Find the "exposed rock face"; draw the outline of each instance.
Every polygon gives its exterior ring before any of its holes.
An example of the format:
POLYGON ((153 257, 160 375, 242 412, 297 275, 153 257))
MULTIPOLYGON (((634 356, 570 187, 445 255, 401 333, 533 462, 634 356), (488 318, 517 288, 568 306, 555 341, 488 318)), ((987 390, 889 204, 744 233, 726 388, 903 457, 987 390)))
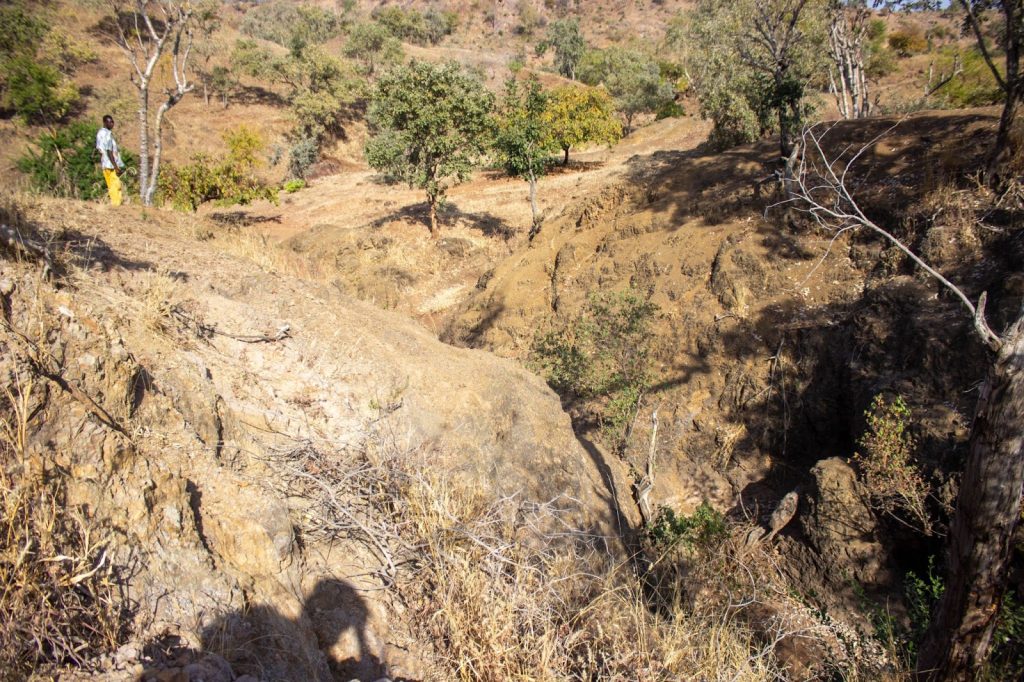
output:
POLYGON ((788 570, 795 584, 801 585, 807 594, 813 594, 825 605, 850 622, 859 622, 865 595, 881 594, 889 589, 896 577, 890 564, 889 555, 881 540, 877 521, 867 502, 867 494, 851 466, 843 458, 834 457, 819 461, 811 470, 815 486, 804 498, 804 508, 798 518, 806 544, 789 537, 781 537, 781 548, 791 559, 788 570))
MULTIPOLYGON (((136 563, 132 597, 149 616, 152 631, 173 631, 189 651, 238 653, 227 670, 199 655, 176 662, 184 679, 227 679, 269 665, 280 679, 332 679, 336 675, 372 679, 399 668, 414 676, 416 666, 393 645, 386 611, 371 595, 380 561, 362 542, 340 539, 326 545, 296 535, 305 515, 321 513, 285 493, 277 458, 299 447, 316 447, 331 467, 331 453, 357 453, 373 461, 404 459, 412 467, 477 490, 483 500, 511 496, 539 503, 556 500, 569 526, 614 538, 622 511, 610 490, 628 491, 622 471, 579 445, 557 398, 541 380, 510 362, 483 352, 447 347, 415 323, 345 298, 333 290, 254 271, 251 264, 204 252, 199 245, 167 235, 175 226, 128 221, 99 235, 116 259, 87 265, 73 284, 58 291, 36 278, 29 266, 0 261, 3 276, 17 285, 10 297, 12 326, 47 346, 72 393, 44 380, 31 396, 38 415, 30 424, 30 447, 45 467, 55 463, 73 472, 70 498, 116 529, 117 559, 136 563), (253 640, 277 655, 255 661, 242 654, 253 640), (258 342, 271 337, 288 324, 288 339, 258 342), (148 262, 160 258, 159 274, 148 262)), ((1 373, 8 385, 24 369, 27 349, 8 340, 1 373)), ((79 230, 104 222, 93 207, 76 206, 79 230)))

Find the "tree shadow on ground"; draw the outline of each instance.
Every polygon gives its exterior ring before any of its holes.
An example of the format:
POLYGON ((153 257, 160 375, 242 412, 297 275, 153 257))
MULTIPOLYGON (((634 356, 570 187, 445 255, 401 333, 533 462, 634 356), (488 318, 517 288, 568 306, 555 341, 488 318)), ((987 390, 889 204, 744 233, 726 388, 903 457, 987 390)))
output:
POLYGON ((249 105, 263 105, 282 108, 288 105, 287 99, 283 96, 267 88, 256 85, 238 85, 228 97, 228 101, 232 104, 249 105))
POLYGON ((149 672, 138 678, 140 682, 163 678, 160 674, 174 669, 201 675, 201 670, 187 666, 223 667, 223 660, 229 665, 233 676, 251 675, 257 679, 301 679, 319 682, 357 680, 371 682, 389 674, 382 657, 381 645, 369 631, 370 611, 360 591, 344 579, 322 579, 307 597, 298 616, 292 619, 271 606, 255 605, 220 616, 202 629, 200 649, 191 648, 176 636, 165 636, 153 640, 144 647, 143 662, 149 672))
POLYGON ((221 225, 231 227, 248 227, 261 224, 270 223, 281 224, 282 220, 281 215, 265 216, 253 215, 241 210, 229 211, 215 212, 210 214, 209 218, 213 221, 221 225))
MULTIPOLYGON (((443 234, 445 226, 461 224, 471 229, 478 230, 488 237, 498 237, 504 240, 509 240, 516 234, 515 229, 502 218, 486 212, 463 212, 454 202, 448 201, 438 211, 439 226, 443 234)), ((421 225, 429 230, 430 226, 429 205, 425 202, 404 206, 369 223, 372 228, 379 229, 392 222, 405 221, 421 225)))

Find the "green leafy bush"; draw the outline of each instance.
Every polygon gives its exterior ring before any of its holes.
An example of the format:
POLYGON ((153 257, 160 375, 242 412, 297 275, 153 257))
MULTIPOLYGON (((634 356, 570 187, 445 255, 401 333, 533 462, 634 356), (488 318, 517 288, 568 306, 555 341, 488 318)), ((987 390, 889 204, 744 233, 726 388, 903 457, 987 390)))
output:
POLYGON ((306 181, 300 178, 297 178, 286 181, 283 185, 284 191, 288 193, 294 193, 306 187, 306 181))
POLYGON ((263 183, 254 173, 260 164, 259 153, 264 146, 260 137, 249 128, 243 126, 225 134, 224 139, 229 151, 218 160, 205 154, 195 154, 189 164, 178 167, 169 167, 161 175, 160 195, 179 210, 195 211, 203 202, 215 201, 222 205, 247 204, 261 198, 277 203, 277 190, 263 183))
POLYGON ((19 56, 7 62, 7 90, 5 94, 5 102, 27 123, 40 123, 51 124, 65 119, 79 100, 78 90, 64 78, 56 68, 36 61, 33 57, 19 56))
POLYGON ((923 32, 917 28, 908 28, 893 32, 889 36, 888 41, 889 47, 895 51, 899 56, 904 58, 923 53, 928 50, 928 42, 923 32))
POLYGON ((961 72, 935 94, 942 106, 950 108, 960 108, 986 106, 1002 102, 1004 95, 979 50, 975 47, 962 52, 952 49, 943 50, 942 55, 937 61, 936 70, 940 73, 949 73, 953 71, 956 59, 960 60, 961 72))
POLYGON ((387 5, 376 9, 371 16, 397 39, 422 45, 435 44, 456 30, 458 23, 458 16, 455 12, 430 10, 424 14, 413 8, 407 9, 395 6, 387 5))
POLYGON ((909 515, 922 531, 930 533, 931 521, 927 508, 928 487, 913 458, 917 443, 909 431, 911 412, 902 397, 898 395, 891 401, 887 401, 884 396, 878 394, 865 414, 868 428, 858 442, 864 453, 855 453, 854 458, 863 475, 874 505, 878 510, 891 514, 901 511, 909 515))
POLYGON ((724 516, 705 501, 690 515, 678 515, 670 507, 661 507, 657 516, 647 530, 648 537, 655 545, 665 548, 674 548, 678 547, 690 552, 698 551, 711 546, 723 540, 728 535, 728 528, 724 516))
POLYGON ((563 395, 586 399, 603 399, 604 403, 598 414, 605 439, 616 449, 624 448, 629 427, 651 380, 650 359, 653 335, 650 326, 658 311, 657 306, 630 290, 622 292, 592 295, 580 315, 564 324, 537 335, 531 350, 531 361, 547 378, 550 385, 563 395))
POLYGON ((308 137, 301 137, 295 141, 289 152, 289 174, 293 177, 299 179, 304 178, 310 167, 317 161, 319 154, 319 145, 316 139, 308 137))
MULTIPOLYGON (((91 200, 105 196, 107 191, 95 145, 95 136, 100 124, 77 122, 53 131, 40 134, 30 149, 17 162, 18 169, 28 175, 33 186, 40 191, 56 196, 91 200)), ((121 176, 125 197, 134 193, 135 177, 130 171, 121 176)), ((131 151, 121 148, 121 157, 130 170, 137 166, 137 158, 131 151)))

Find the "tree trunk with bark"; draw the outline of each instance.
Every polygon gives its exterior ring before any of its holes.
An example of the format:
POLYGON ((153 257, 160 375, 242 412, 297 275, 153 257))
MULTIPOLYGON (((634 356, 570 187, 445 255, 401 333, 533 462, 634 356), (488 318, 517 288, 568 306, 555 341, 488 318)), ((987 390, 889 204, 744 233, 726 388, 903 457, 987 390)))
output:
POLYGON ((439 229, 437 217, 437 209, 438 197, 432 193, 428 193, 429 218, 430 220, 430 234, 432 239, 437 239, 439 235, 439 229))
POLYGON ((162 126, 164 115, 195 87, 188 82, 187 69, 193 38, 191 21, 193 14, 191 3, 185 0, 110 0, 118 31, 118 45, 127 56, 134 72, 132 81, 138 91, 139 103, 140 146, 139 191, 143 205, 151 205, 156 192, 162 149, 162 126), (165 89, 167 98, 158 111, 153 132, 153 156, 150 155, 149 97, 155 69, 165 52, 169 41, 171 46, 170 63, 173 84, 165 89), (127 31, 117 17, 129 13, 134 19, 127 31), (152 16, 158 16, 159 21, 154 21, 152 16))
POLYGON ((833 0, 830 10, 831 14, 829 32, 829 53, 834 66, 830 71, 830 86, 842 116, 847 119, 864 118, 870 114, 870 105, 868 85, 864 64, 863 45, 870 13, 866 6, 849 6, 852 4, 833 0))
POLYGON ((1004 95, 1004 106, 995 144, 990 154, 986 174, 989 185, 997 187, 1002 184, 1000 173, 1012 150, 1010 143, 1017 110, 1024 91, 1020 70, 1021 42, 1024 37, 1024 0, 1000 0, 996 5, 1003 15, 1002 46, 1004 54, 1004 71, 1000 72, 988 47, 978 12, 986 8, 973 0, 960 0, 960 5, 965 12, 968 24, 974 33, 979 50, 1004 95))
POLYGON ((1007 571, 1012 549, 1011 541, 1020 518, 1021 495, 1024 489, 1024 322, 1023 315, 1004 336, 993 367, 980 395, 971 435, 969 455, 961 482, 957 505, 948 536, 948 576, 945 592, 936 607, 918 657, 917 670, 919 679, 934 682, 974 680, 987 659, 993 633, 1007 581, 1007 571))
POLYGON ((532 241, 535 236, 539 233, 541 226, 541 220, 538 209, 537 200, 537 188, 538 180, 536 174, 531 170, 528 176, 529 188, 529 196, 531 208, 532 221, 528 239, 532 241))

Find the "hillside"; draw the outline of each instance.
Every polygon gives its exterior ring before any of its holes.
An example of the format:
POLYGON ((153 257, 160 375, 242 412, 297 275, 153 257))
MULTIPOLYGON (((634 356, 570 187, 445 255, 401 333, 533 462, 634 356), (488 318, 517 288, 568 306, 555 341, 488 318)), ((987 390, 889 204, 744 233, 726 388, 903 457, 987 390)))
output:
MULTIPOLYGON (((32 7, 45 21, 45 43, 1 62, 0 165, 13 179, 0 200, 0 678, 162 682, 544 680, 860 680, 909 681, 942 592, 955 584, 945 572, 979 411, 1003 398, 988 392, 995 360, 963 302, 903 249, 949 279, 1001 335, 1024 310, 1024 158, 1018 129, 1003 152, 998 183, 982 175, 1001 120, 991 77, 954 12, 872 12, 875 66, 872 116, 839 122, 823 73, 807 76, 801 144, 781 157, 776 125, 750 100, 751 141, 723 144, 664 36, 696 3, 631 0, 565 2, 464 0, 196 2, 218 20, 195 54, 210 80, 209 102, 198 85, 167 114, 164 178, 154 206, 60 197, 14 167, 33 141, 80 127, 89 155, 97 117, 112 111, 123 149, 138 144, 132 85, 104 3, 53 0, 32 7), (399 60, 456 61, 475 87, 497 94, 510 74, 537 75, 546 94, 569 82, 534 48, 556 18, 577 18, 590 47, 639 47, 673 107, 641 111, 632 131, 612 143, 546 147, 536 199, 542 219, 532 237, 529 184, 504 172, 493 135, 513 116, 490 111, 485 152, 439 208, 440 234, 432 239, 426 195, 371 168, 365 152, 377 73, 344 53, 358 25, 379 25, 380 11, 397 8, 433 17, 438 35, 404 39, 399 60), (80 99, 57 121, 16 114, 9 83, 28 55, 72 54, 85 44, 96 54, 57 71, 80 99), (833 208, 849 205, 891 234, 888 239, 826 209, 810 212, 809 197, 833 208), (306 142, 317 148, 298 171, 291 161, 306 142)), ((979 680, 1015 679, 1024 668, 1024 534, 1013 511, 998 596, 985 613, 995 632, 979 680)), ((79 168, 60 154, 51 169, 59 182, 81 172, 102 191, 92 156, 79 168)), ((171 81, 166 57, 156 71, 153 102, 171 81)))

